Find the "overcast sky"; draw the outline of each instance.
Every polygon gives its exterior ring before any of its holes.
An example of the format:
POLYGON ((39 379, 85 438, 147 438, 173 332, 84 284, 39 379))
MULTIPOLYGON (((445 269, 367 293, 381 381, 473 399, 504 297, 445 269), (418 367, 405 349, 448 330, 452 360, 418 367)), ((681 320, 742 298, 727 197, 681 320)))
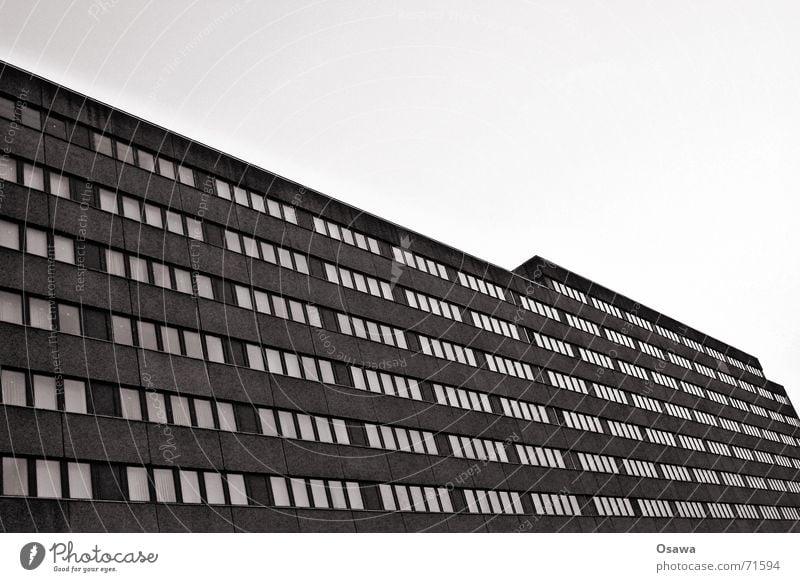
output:
POLYGON ((0 3, 0 58, 511 270, 536 253, 760 358, 768 378, 785 385, 795 403, 800 402, 800 354, 798 164, 800 157, 800 3, 720 1, 618 2, 301 2, 142 2, 135 6, 115 0, 77 1, 60 5, 24 0, 0 3))

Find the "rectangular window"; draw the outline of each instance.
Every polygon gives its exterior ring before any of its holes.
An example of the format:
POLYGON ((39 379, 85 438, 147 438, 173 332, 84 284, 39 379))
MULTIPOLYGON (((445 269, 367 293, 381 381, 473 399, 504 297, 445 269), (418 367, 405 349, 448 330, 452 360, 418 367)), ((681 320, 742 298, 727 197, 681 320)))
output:
POLYGON ((15 223, 3 220, 0 220, 0 246, 14 250, 20 250, 19 226, 15 223))
POLYGON ((150 280, 147 262, 146 260, 138 257, 130 256, 129 258, 131 277, 133 280, 144 283, 149 283, 150 280))
POLYGON ((92 491, 90 465, 86 463, 68 462, 68 475, 69 497, 77 499, 92 499, 92 491))
POLYGON ((23 183, 30 188, 41 191, 44 191, 44 175, 41 167, 31 165, 27 163, 23 165, 23 183))
POLYGON ((166 211, 167 229, 171 232, 176 233, 182 235, 184 235, 183 221, 181 215, 169 210, 166 211))
POLYGON ((109 212, 114 214, 118 214, 117 197, 116 193, 102 188, 98 189, 100 208, 102 211, 109 212))
POLYGON ((173 270, 175 282, 175 289, 180 292, 188 294, 192 294, 193 291, 192 286, 191 272, 175 267, 173 270))
POLYGON ((54 174, 49 171, 49 181, 50 191, 53 195, 64 198, 69 199, 70 197, 69 178, 65 176, 54 174))
POLYGON ((51 330, 52 328, 52 320, 50 314, 50 305, 48 301, 41 299, 30 297, 29 300, 29 325, 40 329, 51 330))
POLYGON ((120 388, 120 400, 122 417, 129 420, 142 420, 142 416, 141 405, 139 397, 139 391, 137 390, 125 388, 120 388))
POLYGON ((161 209, 151 204, 145 202, 145 222, 149 225, 161 229, 163 228, 163 222, 162 218, 161 209))
POLYGON ((291 502, 289 496, 286 484, 286 479, 282 477, 270 477, 270 486, 272 493, 274 505, 281 507, 287 507, 291 506, 291 502))
POLYGON ((77 307, 62 304, 58 304, 58 327, 60 332, 76 335, 81 335, 81 328, 79 311, 77 307))
POLYGON ((139 346, 145 349, 156 350, 158 349, 155 324, 139 321, 137 323, 137 327, 139 346))
POLYGON ((22 313, 22 305, 21 296, 17 294, 0 291, 0 321, 18 324, 22 324, 23 320, 22 313))
POLYGON ((146 502, 150 500, 147 471, 144 467, 127 467, 128 496, 130 501, 134 502, 139 501, 146 502))
POLYGON ((164 395, 153 391, 147 391, 145 396, 148 420, 149 422, 166 423, 166 409, 164 395))
POLYGON ((127 196, 122 196, 123 216, 130 219, 137 221, 141 221, 141 209, 138 200, 132 198, 127 196))
POLYGON ((186 330, 183 333, 184 342, 185 346, 186 356, 199 359, 203 359, 203 353, 202 348, 201 337, 199 333, 186 330))
POLYGON ((169 160, 162 158, 158 158, 158 167, 160 175, 172 180, 176 179, 175 178, 175 172, 173 162, 169 160))
POLYGON ((160 326, 163 351, 175 355, 181 355, 179 333, 177 329, 169 326, 160 326))
POLYGON ((173 420, 174 424, 182 426, 191 426, 191 417, 189 405, 189 401, 187 397, 173 395, 170 397, 173 420))
POLYGON ((156 497, 156 502, 176 502, 176 495, 173 475, 173 471, 169 469, 153 469, 156 497))
POLYGON ((131 346, 133 345, 133 339, 130 320, 126 317, 117 316, 113 315, 112 320, 113 334, 114 342, 131 346))
POLYGON ((53 410, 57 410, 57 403, 55 377, 35 375, 33 376, 34 400, 34 407, 44 409, 53 410))
POLYGON ((248 501, 245 483, 243 475, 239 474, 228 474, 226 478, 228 486, 230 501, 231 505, 247 505, 248 501))
POLYGON ((221 339, 218 337, 210 335, 205 335, 208 360, 212 362, 223 363, 225 362, 223 347, 221 339))
POLYGON ((23 372, 7 370, 0 371, 0 382, 2 385, 2 404, 9 405, 26 406, 26 386, 25 375, 23 372))
POLYGON ((187 185, 194 187, 195 185, 194 172, 189 168, 178 164, 178 174, 180 182, 187 185))
POLYGON ((137 149, 138 161, 139 167, 147 171, 151 172, 155 172, 155 161, 154 157, 151 153, 141 150, 137 149))
POLYGON ((236 425, 232 403, 222 402, 217 402, 217 410, 220 430, 229 431, 236 431, 236 425))
POLYGON ((215 428, 213 418, 212 410, 210 401, 206 400, 196 399, 194 401, 196 419, 198 427, 211 429, 215 428))
POLYGON ((86 394, 85 385, 83 381, 69 380, 64 380, 64 387, 65 409, 68 412, 83 413, 87 413, 86 394))
POLYGON ((124 255, 117 251, 106 249, 106 254, 105 258, 106 262, 106 270, 109 274, 123 277, 126 275, 125 270, 125 262, 124 255))
POLYGON ((26 236, 25 246, 26 252, 42 257, 47 257, 47 236, 45 231, 39 230, 28 226, 25 231, 25 238, 26 236))
POLYGON ((204 479, 206 491, 206 500, 208 504, 224 504, 225 501, 221 476, 219 473, 213 472, 204 472, 204 479))
POLYGON ((97 133, 93 133, 93 142, 94 150, 99 153, 109 156, 113 156, 112 149, 112 143, 110 138, 106 136, 97 133))
POLYGON ((180 470, 179 474, 182 496, 182 501, 185 503, 201 503, 201 499, 199 481, 197 472, 195 471, 180 470))
POLYGON ((3 457, 2 462, 3 488, 3 495, 28 496, 29 492, 28 472, 27 459, 10 457, 3 457))
POLYGON ((54 254, 55 260, 72 264, 75 264, 73 240, 59 235, 54 235, 54 254))
POLYGON ((58 498, 62 497, 60 466, 58 461, 40 460, 36 460, 36 474, 37 496, 45 498, 58 498))

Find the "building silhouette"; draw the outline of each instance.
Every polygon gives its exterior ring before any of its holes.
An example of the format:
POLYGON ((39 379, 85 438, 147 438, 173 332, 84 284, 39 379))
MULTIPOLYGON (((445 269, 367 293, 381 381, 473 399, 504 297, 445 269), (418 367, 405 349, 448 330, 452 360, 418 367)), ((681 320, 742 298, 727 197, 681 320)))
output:
POLYGON ((798 417, 782 387, 766 379, 756 358, 537 256, 510 272, 6 64, 0 63, 0 270, 0 449, 2 481, 0 524, 4 531, 671 531, 797 531, 800 527, 800 449, 798 417))

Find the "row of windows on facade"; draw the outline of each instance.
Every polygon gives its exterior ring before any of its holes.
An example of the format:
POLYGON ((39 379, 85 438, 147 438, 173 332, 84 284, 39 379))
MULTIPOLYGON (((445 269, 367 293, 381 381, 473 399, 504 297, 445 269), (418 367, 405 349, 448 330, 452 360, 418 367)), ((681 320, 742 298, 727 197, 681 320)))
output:
MULTIPOLYGON (((277 255, 271 245, 262 242, 262 254, 265 259, 307 273, 307 265, 303 256, 295 253, 294 260, 291 253, 285 249, 279 249, 277 255)), ((162 286, 167 286, 167 281, 182 291, 188 292, 190 288, 188 272, 177 268, 173 269, 174 282, 169 276, 169 269, 164 265, 157 265, 153 267, 152 279, 162 286)), ((513 337, 515 327, 485 315, 472 312, 473 320, 478 327, 513 337)), ((379 295, 377 282, 356 274, 354 286, 347 270, 341 269, 343 282, 363 291, 370 291, 379 295)), ((569 355, 574 355, 568 343, 534 333, 536 342, 539 346, 569 355)), ((132 277, 148 283, 152 277, 144 259, 130 256, 131 265, 129 271, 132 277)), ((585 360, 614 369, 610 359, 602 354, 581 348, 581 355, 585 360)), ((14 247, 18 245, 19 233, 13 233, 14 223, 5 223, 3 228, 4 238, 8 246, 14 247)), ((643 368, 624 362, 620 362, 621 371, 648 380, 647 373, 643 368)), ((122 255, 115 251, 108 252, 115 260, 106 261, 115 274, 124 275, 125 269, 121 263, 122 255)), ((45 233, 34 229, 34 236, 27 235, 33 242, 27 246, 42 254, 44 249, 42 238, 45 233)), ((65 247, 69 244, 65 238, 56 236, 56 253, 67 259, 70 253, 65 247)), ((674 387, 675 380, 658 373, 651 372, 660 383, 674 387)), ((243 247, 236 236, 227 231, 226 236, 236 242, 231 244, 240 252, 243 247)), ((201 275, 199 283, 208 295, 208 277, 201 275)), ((760 407, 752 407, 759 414, 767 417, 767 411, 760 407)), ((781 419, 777 413, 770 411, 773 418, 781 419)), ((569 316, 574 326, 576 320, 585 321, 569 316)), ((253 247, 253 244, 245 243, 244 248, 253 247)), ((791 423, 797 425, 797 419, 790 419, 791 423)), ((694 364, 701 371, 705 367, 694 364)), ((326 269, 331 280, 330 269, 326 269)), ((385 287, 381 292, 386 296, 385 287)), ((382 282, 384 286, 388 287, 388 283, 382 282)))
MULTIPOLYGON (((202 224, 197 220, 163 208, 147 203, 142 207, 137 199, 113 193, 101 188, 99 192, 100 207, 107 211, 116 212, 119 204, 124 210, 124 214, 137 220, 145 219, 149 224, 160 227, 165 224, 170 231, 203 240, 202 224)), ((307 274, 308 268, 305 256, 281 248, 275 249, 273 244, 231 231, 225 230, 226 248, 307 274)), ((392 300, 389 284, 354 272, 351 279, 349 270, 343 269, 341 278, 331 274, 330 269, 326 265, 326 272, 330 281, 392 300)), ((477 327, 520 340, 516 325, 472 311, 473 322, 477 327)), ((697 363, 692 367, 687 359, 668 351, 669 358, 675 363, 736 386, 737 382, 729 375, 697 363)), ((535 333, 536 345, 567 355, 574 356, 568 343, 535 333)), ((26 182, 33 187, 44 188, 45 179, 41 168, 24 163, 22 172, 26 182)), ((566 313, 568 324, 600 336, 599 330, 595 324, 566 313)), ((131 269, 131 276, 143 282, 149 282, 150 276, 143 258, 131 257, 137 264, 137 269, 131 269)), ((646 371, 640 367, 622 362, 619 366, 624 373, 648 380, 646 371)), ((634 341, 627 336, 606 328, 607 338, 635 348, 634 341)), ((529 309, 541 314, 554 315, 534 300, 522 297, 523 304, 529 309)), ((664 352, 655 346, 639 341, 641 350, 666 360, 664 352)), ((588 359, 584 350, 581 354, 588 361, 614 369, 605 356, 598 354, 588 359)), ((58 186, 50 186, 53 192, 64 194, 63 177, 52 174, 58 186)), ((9 245, 14 245, 12 227, 7 223, 4 227, 9 245)), ((282 209, 280 204, 273 201, 275 214, 286 213, 288 207, 282 209)), ((755 387, 739 379, 738 385, 755 393, 755 387)), ((166 277, 161 273, 152 275, 157 280, 166 281, 166 277)), ((775 397, 763 388, 759 392, 768 397, 775 397)), ((61 246, 68 244, 63 237, 59 237, 61 246)), ((404 255, 407 261, 413 261, 413 255, 404 255)), ((169 270, 165 265, 160 265, 160 271, 169 270)), ((123 275, 121 266, 115 273, 123 275)), ((69 251, 61 251, 62 256, 66 257, 69 251)), ((592 298, 599 305, 605 304, 592 298)), ((34 248, 42 243, 33 243, 34 248)), ((465 285, 471 285, 465 278, 465 285)))
MULTIPOLYGON (((165 264, 149 263, 140 257, 130 256, 126 257, 117 251, 106 249, 106 271, 116 275, 129 276, 137 281, 150 283, 188 293, 196 289, 199 295, 214 298, 210 276, 197 274, 193 285, 191 272, 175 267, 169 269, 165 264)), ((244 286, 234 284, 236 304, 252 309, 254 304, 259 311, 288 318, 288 311, 283 300, 273 294, 273 302, 278 305, 270 309, 269 293, 253 290, 254 296, 250 297, 250 291, 244 286)), ((468 351, 462 358, 458 351, 459 347, 445 342, 434 341, 430 342, 425 339, 422 345, 427 354, 471 364, 468 351)), ((395 329, 387 334, 388 326, 379 325, 383 333, 358 333, 364 326, 358 323, 355 328, 357 336, 406 348, 406 343, 401 331, 395 329)), ((28 227, 25 232, 25 248, 35 254, 47 255, 47 232, 28 227)), ((13 222, 1 221, 0 230, 3 245, 18 249, 20 233, 13 222)), ((533 332, 534 339, 540 347, 572 355, 569 345, 549 337, 533 332)), ((798 420, 751 404, 749 409, 763 416, 768 416, 796 425, 798 420)), ((593 363, 604 362, 613 369, 610 359, 599 353, 580 348, 582 358, 593 363)), ((306 322, 300 303, 290 301, 292 317, 295 321, 306 322)), ((656 372, 651 372, 658 383, 677 389, 677 382, 672 378, 656 372)), ((31 313, 41 314, 40 319, 46 319, 47 307, 42 300, 31 299, 38 304, 36 310, 31 306, 31 313)), ((628 373, 643 374, 643 369, 620 361, 620 367, 628 373)), ((63 239, 54 243, 63 257, 70 254, 64 250, 69 241, 63 239)), ((471 312, 475 323, 493 319, 476 312, 471 312)), ((287 251, 285 258, 281 253, 282 263, 291 268, 292 263, 287 251)), ((353 335, 351 328, 345 324, 340 326, 340 331, 353 335)), ((749 410, 741 401, 731 398, 732 402, 744 410, 749 410)), ((317 315, 308 318, 312 325, 320 323, 317 315)), ((33 325, 48 327, 52 322, 42 321, 33 325)), ((529 366, 523 376, 530 379, 532 372, 529 366)), ((503 368, 504 359, 497 358, 498 368, 503 368)), ((718 393, 717 401, 721 399, 728 405, 727 398, 718 393)), ((516 375, 520 375, 520 363, 515 363, 516 375)), ((377 328, 378 324, 370 322, 369 326, 377 328)), ((495 359, 488 359, 491 368, 495 359)), ((64 306, 62 310, 76 309, 64 306)), ((78 322, 77 318, 71 317, 71 321, 78 322)), ((695 391, 703 391, 698 386, 695 391)))
MULTIPOLYGON (((81 380, 63 379, 58 386, 56 377, 34 374, 28 387, 24 372, 5 369, 0 374, 2 404, 24 406, 30 404, 37 408, 72 412, 87 413, 87 402, 92 403, 92 413, 119 416, 126 419, 235 431, 258 432, 265 435, 342 444, 352 444, 352 431, 357 431, 354 443, 377 448, 437 455, 442 446, 430 432, 306 414, 260 407, 255 410, 257 422, 248 416, 249 407, 235 403, 120 387, 117 398, 109 397, 115 390, 101 383, 87 398, 87 385, 81 380)), ((738 474, 694 469, 694 479, 687 468, 658 464, 663 475, 656 471, 656 463, 579 453, 580 466, 571 462, 572 468, 599 472, 618 473, 620 464, 628 475, 767 489, 800 492, 800 485, 796 482, 747 476, 747 485, 738 474)), ((563 459, 564 452, 555 449, 518 444, 513 447, 516 458, 507 455, 508 442, 442 433, 440 442, 449 444, 450 455, 485 461, 510 462, 556 468, 568 468, 563 459)), ((365 374, 354 366, 352 372, 357 386, 384 384, 392 381, 370 370, 365 374)), ((583 415, 564 413, 568 425, 590 430, 598 427, 588 425, 583 415)), ((398 392, 421 394, 419 384, 404 383, 398 392)), ((445 390, 451 393, 456 389, 435 384, 433 388, 437 400, 441 400, 445 390)), ((542 408, 537 420, 547 422, 547 412, 542 408)), ((490 412, 491 406, 486 395, 482 395, 490 412)), ((509 406, 507 399, 503 399, 503 409, 509 406)))
MULTIPOLYGON (((219 363, 236 363, 235 348, 221 337, 139 320, 134 321, 125 316, 112 315, 110 323, 111 335, 105 311, 86 308, 79 312, 77 306, 58 304, 39 298, 29 297, 28 322, 49 330, 53 324, 53 315, 57 312, 59 328, 77 334, 83 333, 101 339, 113 339, 116 343, 163 351, 175 355, 183 355, 219 363)), ((260 347, 249 343, 243 345, 247 360, 241 359, 241 363, 254 369, 292 376, 334 383, 333 371, 329 362, 306 356, 299 356, 286 352, 282 361, 278 350, 264 349, 267 367, 260 347), (319 361, 320 372, 317 374, 315 361, 319 361)), ((372 336, 399 343, 397 347, 406 347, 400 330, 383 329, 374 323, 341 315, 340 326, 350 326, 342 331, 353 333, 356 327, 364 337, 372 336)), ((463 359, 463 363, 472 364, 475 356, 469 348, 459 354, 449 343, 419 336, 424 354, 451 356, 456 360, 463 359)), ((0 292, 0 320, 16 323, 23 323, 21 296, 11 292, 0 292)), ((788 436, 728 420, 723 426, 729 430, 741 430, 749 435, 793 444, 788 436)), ((672 416, 718 426, 715 417, 666 402, 665 411, 672 416)), ((576 389, 585 393, 585 382, 549 371, 542 375, 555 386, 576 389)), ((638 395, 633 395, 634 405, 649 411, 663 412, 659 401, 638 395)), ((295 318, 320 321, 316 308, 295 303, 295 318), (309 307, 314 315, 307 316, 309 307)), ((624 398, 622 391, 593 384, 597 397, 619 401, 624 398)), ((603 432, 598 418, 588 423, 595 432, 603 432)), ((595 418, 582 415, 564 414, 568 424, 574 418, 595 418)), ((519 410, 515 416, 522 419, 525 415, 521 406, 516 405, 519 410)), ((705 451, 702 442, 690 448, 705 451)), ((728 454, 727 445, 716 446, 728 454)), ((534 379, 533 370, 528 366, 530 379, 534 379)), ((487 359, 500 359, 487 354, 487 359)), ((635 435, 638 431, 628 431, 635 435)))
MULTIPOLYGON (((134 327, 129 317, 111 316, 113 339, 119 343, 164 351, 173 354, 206 359, 213 362, 224 363, 238 360, 232 354, 234 350, 220 337, 137 320, 134 327)), ((267 365, 265 369, 261 348, 252 344, 245 344, 246 365, 254 369, 317 381, 321 379, 327 383, 335 383, 332 366, 325 360, 264 348, 267 365)), ((58 305, 59 319, 68 329, 94 331, 93 337, 108 338, 104 312, 83 309, 83 318, 75 306, 58 305)), ((355 387, 405 397, 421 395, 405 385, 394 388, 391 382, 379 381, 376 372, 368 370, 365 379, 359 372, 353 371, 355 387)), ((549 422, 547 414, 542 406, 539 414, 529 404, 501 398, 503 413, 517 418, 549 422)), ((21 323, 20 295, 0 291, 0 320, 21 323)), ((578 429, 604 433, 600 418, 565 411, 563 415, 567 425, 578 429)), ((678 441, 682 446, 696 450, 714 452, 732 456, 727 444, 706 440, 707 448, 700 439, 677 435, 678 441)), ((609 428, 615 435, 642 440, 641 431, 634 425, 608 421, 609 428)), ((51 303, 42 299, 30 298, 38 302, 32 311, 45 329, 51 322, 51 303)), ((582 381, 565 382, 563 375, 551 371, 545 376, 555 385, 580 385, 582 381)), ((692 410, 667 403, 667 413, 684 419, 692 410)), ((647 410, 653 410, 654 399, 634 395, 634 404, 647 410)), ((621 392, 607 387, 602 391, 598 390, 598 397, 608 396, 609 391, 621 392)), ((706 415, 698 421, 712 424, 713 417, 706 415)), ((676 446, 676 439, 670 435, 665 444, 676 446)), ((778 440, 778 435, 768 430, 766 436, 773 440, 778 440)), ((743 457, 739 447, 734 447, 734 456, 743 457)), ((752 426, 749 435, 760 436, 752 426)), ((736 426, 725 425, 730 430, 735 430, 736 426)), ((382 379, 389 376, 381 373, 382 379)))
MULTIPOLYGON (((100 187, 92 194, 92 200, 96 199, 100 209, 115 214, 121 212, 123 216, 160 228, 166 227, 167 231, 205 241, 202 222, 192 217, 100 187)), ((278 249, 278 257, 273 245, 233 231, 226 230, 224 236, 226 246, 229 250, 307 273, 305 258, 286 249, 278 249), (295 257, 294 265, 291 257, 293 253, 295 257)), ((329 221, 315 218, 315 228, 327 235, 380 254, 376 240, 341 228, 329 221)), ((68 189, 63 186, 66 181, 54 173, 45 174, 42 168, 28 164, 22 164, 23 182, 31 187, 44 190, 48 178, 52 177, 60 185, 47 188, 50 192, 63 197, 69 197, 68 189)), ((432 274, 448 279, 444 266, 395 247, 395 257, 405 264, 432 274)), ((520 334, 515 325, 472 311, 474 324, 483 329, 518 339, 520 334)), ((464 285, 497 298, 502 298, 502 289, 464 274, 458 279, 464 285)), ((354 275, 355 284, 348 285, 350 271, 346 271, 341 279, 342 284, 386 298, 390 298, 386 292, 387 283, 382 283, 383 288, 380 292, 375 285, 358 285, 365 280, 363 275, 354 275)), ((289 216, 288 221, 296 224, 296 217, 292 208, 272 200, 267 200, 270 213, 278 217, 289 216)), ((131 274, 149 282, 146 269, 138 269, 131 274)), ((422 309, 427 308, 426 302, 420 301, 422 309)), ((140 261, 146 260, 136 257, 140 261)))
MULTIPOLYGON (((124 216, 160 228, 166 224, 169 231, 203 240, 202 227, 197 219, 150 203, 141 202, 133 197, 98 186, 96 196, 92 195, 92 203, 97 198, 96 206, 105 211, 124 216), (182 225, 183 220, 188 224, 185 230, 182 225), (166 221, 162 216, 166 212, 166 221)), ((189 168, 162 157, 156 158, 145 150, 119 143, 106 136, 95 133, 95 150, 99 152, 139 166, 168 178, 177 179, 187 185, 195 186, 194 172, 189 168)), ((296 213, 293 207, 215 177, 214 193, 220 197, 294 224, 298 223, 296 213)), ((378 240, 325 219, 314 217, 314 231, 332 238, 382 256, 378 240)), ((45 170, 40 166, 19 162, 22 166, 21 184, 70 199, 69 178, 53 171, 47 171, 51 186, 45 189, 45 170)), ((393 260, 435 276, 450 280, 445 266, 404 249, 392 246, 393 260)), ((499 299, 505 299, 503 291, 500 287, 464 273, 459 273, 459 283, 472 289, 499 299)), ((0 178, 17 182, 16 168, 12 166, 0 178)), ((85 189, 80 194, 85 197, 85 189)))
MULTIPOLYGON (((694 340, 658 325, 652 323, 636 314, 621 309, 597 298, 591 296, 591 304, 607 314, 629 322, 648 331, 658 333, 676 343, 681 343, 697 351, 715 358, 723 363, 729 363, 743 370, 763 378, 763 372, 754 366, 742 362, 736 358, 723 354, 719 351, 709 346, 705 346, 694 340)), ((549 279, 552 288, 561 294, 587 305, 590 304, 585 294, 578 290, 556 280, 549 279)))
MULTIPOLYGON (((127 145, 95 132, 94 144, 97 151, 143 167, 150 171, 156 171, 172 179, 177 178, 185 183, 194 185, 194 175, 192 170, 165 158, 156 159, 153 155, 143 150, 127 145)), ((220 196, 263 212, 267 212, 263 197, 217 178, 216 183, 216 193, 220 196)), ((395 260, 449 280, 443 267, 403 249, 395 249, 395 260)), ((686 345, 713 356, 722 361, 728 361, 743 370, 747 370, 761 377, 761 371, 732 357, 725 356, 718 351, 678 335, 686 345)), ((459 273, 459 283, 499 299, 504 299, 502 289, 463 273, 459 273)), ((551 280, 552 287, 559 292, 588 305, 585 294, 560 282, 551 280)), ((296 223, 292 208, 272 200, 274 206, 269 213, 296 223)), ((40 169, 27 164, 22 172, 31 174, 29 182, 44 189, 40 169)), ((123 205, 129 205, 131 210, 125 214, 141 220, 142 212, 137 201, 128 197, 122 200, 123 205)), ((623 313, 619 308, 592 297, 595 306, 622 319, 623 313)), ((627 320, 653 332, 652 324, 636 315, 626 311, 624 315, 627 320)), ((368 243, 365 235, 359 235, 362 240, 351 244, 376 252, 377 244, 368 243)), ((110 201, 110 191, 105 191, 107 209, 116 208, 116 200, 110 201)), ((57 177, 58 184, 52 192, 64 194, 63 178, 57 177)), ((336 239, 323 222, 319 231, 336 239)), ((16 179, 16 176, 3 176, 7 179, 16 179)), ((669 336, 678 336, 673 332, 669 332, 669 336)), ((190 233, 198 230, 190 228, 190 233)))
POLYGON ((345 480, 275 476, 184 469, 91 463, 3 456, 1 465, 3 495, 61 499, 100 499, 121 501, 221 505, 247 505, 344 510, 373 510, 436 513, 464 512, 482 514, 625 517, 648 517, 704 519, 799 519, 798 507, 772 506, 596 496, 589 497, 555 493, 530 493, 526 495, 515 491, 451 488, 421 485, 377 484, 377 495, 371 496, 374 485, 345 480))

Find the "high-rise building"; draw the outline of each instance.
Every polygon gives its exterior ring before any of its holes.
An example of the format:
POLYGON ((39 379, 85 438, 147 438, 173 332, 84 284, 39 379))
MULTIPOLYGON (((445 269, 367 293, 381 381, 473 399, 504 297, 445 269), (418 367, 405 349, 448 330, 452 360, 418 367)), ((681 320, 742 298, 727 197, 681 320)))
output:
POLYGON ((766 379, 756 358, 536 256, 510 272, 6 64, 0 74, 0 299, 1 465, 0 527, 14 531, 800 531, 800 422, 782 387, 766 379))

